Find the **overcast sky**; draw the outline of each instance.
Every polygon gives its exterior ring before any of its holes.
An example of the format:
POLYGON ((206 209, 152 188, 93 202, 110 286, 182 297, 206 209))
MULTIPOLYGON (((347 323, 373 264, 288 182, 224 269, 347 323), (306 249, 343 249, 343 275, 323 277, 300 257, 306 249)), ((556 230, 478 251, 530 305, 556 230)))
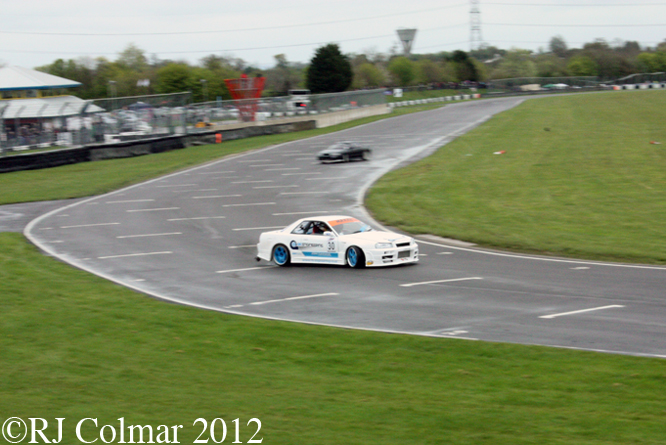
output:
MULTIPOLYGON (((113 61, 130 44, 136 45, 150 57, 154 55, 161 59, 184 60, 197 65, 203 57, 211 54, 241 58, 250 64, 264 68, 274 66, 274 55, 285 54, 289 62, 309 62, 317 48, 329 43, 338 43, 344 53, 388 53, 393 48, 401 48, 396 31, 399 27, 418 29, 412 49, 412 53, 430 53, 442 51, 470 50, 471 20, 471 2, 452 0, 340 0, 330 1, 308 0, 57 0, 0 0, 2 23, 0 27, 0 63, 31 68, 51 63, 57 59, 95 58, 101 56, 113 61)), ((478 5, 482 42, 501 48, 547 49, 551 38, 559 34, 572 49, 602 37, 612 44, 616 39, 637 41, 643 46, 655 46, 666 39, 666 2, 644 0, 539 0, 535 2, 524 0, 480 0, 478 5)))

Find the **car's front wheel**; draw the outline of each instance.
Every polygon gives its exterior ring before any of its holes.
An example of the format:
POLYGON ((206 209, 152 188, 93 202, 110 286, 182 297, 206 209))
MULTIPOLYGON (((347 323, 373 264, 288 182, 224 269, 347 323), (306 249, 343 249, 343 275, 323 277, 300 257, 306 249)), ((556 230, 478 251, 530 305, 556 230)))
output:
POLYGON ((273 260, 278 266, 288 266, 290 263, 290 253, 288 249, 285 245, 279 244, 274 246, 272 254, 273 260))
POLYGON ((346 260, 348 265, 353 268, 361 268, 365 267, 365 256, 362 250, 359 247, 353 246, 347 250, 346 255, 346 260))

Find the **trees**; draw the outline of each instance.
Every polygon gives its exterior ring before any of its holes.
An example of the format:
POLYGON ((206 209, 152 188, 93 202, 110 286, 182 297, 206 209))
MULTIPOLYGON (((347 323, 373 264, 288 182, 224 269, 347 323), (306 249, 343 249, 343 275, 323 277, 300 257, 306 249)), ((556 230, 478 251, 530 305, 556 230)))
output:
POLYGON ((310 61, 310 65, 307 71, 306 84, 307 88, 313 93, 326 93, 346 91, 351 85, 353 78, 353 73, 351 65, 348 58, 342 54, 337 44, 329 44, 317 49, 314 56, 310 61))
POLYGON ((455 50, 452 55, 450 61, 454 66, 454 70, 456 75, 457 81, 479 81, 479 75, 476 66, 466 52, 459 50, 455 50))
POLYGON ((493 73, 493 78, 506 78, 529 77, 535 77, 537 73, 537 66, 533 59, 531 51, 527 50, 516 49, 514 48, 506 53, 496 69, 493 73))
POLYGON ((572 75, 577 76, 596 76, 598 72, 598 67, 595 61, 591 57, 580 55, 576 56, 569 61, 567 68, 572 75))
POLYGON ((567 45, 563 37, 558 35, 551 38, 549 45, 549 48, 552 53, 559 57, 565 57, 568 50, 567 45))
POLYGON ((148 60, 145 55, 145 52, 133 44, 129 44, 119 55, 119 57, 116 62, 118 64, 123 68, 129 70, 139 73, 145 71, 148 67, 148 60))
POLYGON ((430 59, 422 59, 417 62, 417 78, 420 83, 427 83, 425 84, 440 82, 444 81, 444 76, 443 71, 441 65, 435 62, 430 59))
POLYGON ((375 65, 369 62, 365 62, 354 69, 354 79, 353 86, 356 88, 370 88, 384 86, 386 78, 383 72, 375 65))
POLYGON ((400 86, 407 86, 411 84, 415 77, 415 73, 414 64, 407 58, 403 56, 396 57, 391 60, 388 66, 388 70, 393 78, 394 82, 395 83, 400 86))
POLYGON ((190 76, 190 70, 188 66, 184 64, 180 64, 172 63, 157 70, 157 80, 155 84, 155 89, 157 93, 164 94, 187 91, 193 87, 193 83, 190 76))
POLYGON ((616 39, 610 44, 601 38, 588 43, 581 48, 569 48, 561 36, 551 37, 548 53, 514 48, 508 51, 487 44, 469 53, 462 51, 416 54, 407 58, 397 55, 397 48, 391 48, 387 54, 370 49, 350 57, 342 54, 338 45, 330 44, 317 49, 309 65, 288 61, 285 54, 276 54, 273 67, 263 70, 250 66, 242 59, 228 56, 210 55, 201 59, 198 65, 182 61, 158 59, 156 55, 147 58, 144 50, 131 43, 120 53, 115 61, 103 57, 68 60, 59 59, 36 69, 83 83, 72 93, 84 99, 152 94, 190 91, 194 102, 230 97, 223 80, 227 78, 237 78, 243 73, 252 76, 262 72, 266 78, 265 95, 284 95, 291 88, 307 87, 314 93, 345 91, 349 88, 375 88, 390 84, 402 86, 443 82, 456 82, 521 77, 599 76, 600 80, 607 81, 637 73, 666 71, 666 39, 655 48, 641 48, 639 42, 616 39), (145 85, 144 81, 149 79, 149 87, 145 85))
POLYGON ((266 83, 266 90, 275 95, 287 95, 288 91, 299 86, 303 80, 303 75, 302 70, 295 65, 289 62, 285 54, 279 54, 274 56, 276 64, 275 67, 265 71, 266 83))

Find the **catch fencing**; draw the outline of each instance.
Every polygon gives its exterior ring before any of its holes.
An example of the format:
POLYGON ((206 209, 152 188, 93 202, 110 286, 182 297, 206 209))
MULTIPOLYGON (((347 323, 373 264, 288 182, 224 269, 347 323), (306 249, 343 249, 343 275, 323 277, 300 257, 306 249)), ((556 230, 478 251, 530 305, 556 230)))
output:
POLYGON ((0 104, 0 152, 4 155, 23 152, 27 150, 80 147, 96 144, 109 144, 174 135, 185 135, 227 128, 235 124, 251 125, 239 110, 249 107, 254 110, 254 124, 293 117, 310 116, 337 111, 348 110, 386 103, 385 89, 377 89, 330 94, 309 95, 305 98, 285 97, 250 99, 245 101, 219 100, 202 103, 191 103, 191 93, 109 98, 65 104, 57 117, 30 116, 26 114, 7 121, 2 116, 3 109, 0 104))

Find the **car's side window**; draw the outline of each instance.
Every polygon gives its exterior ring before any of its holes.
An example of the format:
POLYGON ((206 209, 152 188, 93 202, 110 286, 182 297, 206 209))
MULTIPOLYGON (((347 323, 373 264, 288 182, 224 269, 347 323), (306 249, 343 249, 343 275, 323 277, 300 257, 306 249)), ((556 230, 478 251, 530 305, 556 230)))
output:
POLYGON ((304 221, 295 228, 292 232, 292 234, 307 234, 307 232, 311 226, 311 221, 304 221))
POLYGON ((326 232, 332 232, 331 228, 325 223, 320 221, 314 221, 312 225, 312 234, 315 235, 322 235, 326 232))

